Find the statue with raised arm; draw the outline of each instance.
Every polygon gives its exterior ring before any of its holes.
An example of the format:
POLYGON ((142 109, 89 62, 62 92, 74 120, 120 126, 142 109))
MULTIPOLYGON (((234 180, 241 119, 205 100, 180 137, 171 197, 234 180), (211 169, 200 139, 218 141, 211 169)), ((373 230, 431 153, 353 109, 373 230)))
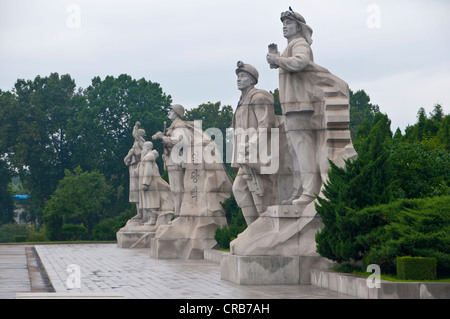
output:
POLYGON ((306 24, 304 17, 291 9, 281 14, 281 20, 283 27, 283 34, 289 44, 280 56, 275 44, 270 44, 267 60, 271 68, 279 68, 279 93, 281 106, 285 121, 290 154, 293 160, 295 175, 292 194, 285 200, 283 204, 306 205, 311 203, 320 192, 327 175, 327 171, 329 167, 328 159, 335 161, 339 164, 343 164, 343 158, 351 158, 357 155, 352 145, 348 128, 349 122, 349 91, 347 83, 332 74, 326 69, 314 63, 314 58, 311 46, 313 42, 312 37, 313 29, 306 24))
POLYGON ((137 212, 136 216, 127 221, 126 225, 116 233, 118 246, 122 248, 150 248, 150 238, 154 237, 157 227, 163 224, 167 224, 174 215, 174 200, 168 183, 161 178, 156 160, 159 156, 158 152, 153 149, 153 143, 144 140, 145 131, 140 128, 140 122, 136 122, 133 131, 134 143, 124 160, 125 164, 129 167, 130 180, 129 197, 129 201, 136 204, 137 212))
POLYGON ((316 196, 323 196, 324 183, 327 179, 331 159, 337 166, 344 167, 345 160, 357 157, 350 138, 349 123, 349 89, 347 84, 324 68, 315 64, 312 49, 312 30, 301 15, 291 9, 281 14, 284 36, 289 44, 280 55, 277 44, 270 44, 266 58, 270 68, 279 70, 279 95, 282 113, 278 118, 280 153, 280 168, 275 176, 277 197, 275 204, 268 206, 266 210, 230 243, 230 255, 221 257, 221 277, 239 284, 294 284, 311 282, 310 268, 329 268, 332 264, 316 252, 315 234, 324 226, 316 210, 316 196))
POLYGON ((232 193, 232 183, 223 163, 219 149, 213 139, 201 129, 201 121, 182 121, 185 111, 183 105, 175 104, 170 107, 168 116, 172 123, 165 132, 158 132, 153 135, 154 140, 161 139, 164 144, 164 153, 163 157, 168 174, 170 187, 174 198, 176 218, 170 224, 159 227, 151 245, 151 256, 159 259, 175 258, 186 259, 203 258, 204 249, 210 249, 217 244, 214 238, 215 229, 226 224, 225 211, 221 204, 232 193), (217 157, 207 157, 208 150, 217 155, 217 157), (209 160, 214 158, 221 160, 219 161, 209 160))
MULTIPOLYGON (((185 111, 184 107, 178 104, 170 106, 168 116, 172 123, 169 128, 164 130, 166 132, 157 132, 152 137, 153 140, 162 140, 164 145, 164 155, 163 153, 164 166, 168 173, 170 187, 174 198, 175 210, 175 216, 179 216, 184 193, 184 187, 185 165, 182 161, 175 161, 171 155, 173 147, 182 140, 186 143, 190 145, 191 136, 188 130, 185 131, 186 123, 182 121, 185 111)), ((180 148, 179 152, 183 152, 184 150, 180 148)))

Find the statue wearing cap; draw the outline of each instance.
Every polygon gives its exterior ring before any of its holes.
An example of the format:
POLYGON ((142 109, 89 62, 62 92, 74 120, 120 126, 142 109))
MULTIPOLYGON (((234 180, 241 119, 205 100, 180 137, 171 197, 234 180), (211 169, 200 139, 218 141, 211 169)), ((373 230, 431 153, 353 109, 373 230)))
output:
POLYGON ((184 183, 185 169, 182 163, 174 161, 171 155, 173 147, 183 139, 186 143, 190 143, 190 133, 183 129, 186 123, 182 119, 185 112, 184 106, 177 104, 175 104, 170 106, 168 116, 172 123, 166 132, 158 132, 152 136, 153 140, 161 139, 164 144, 164 151, 163 158, 166 171, 167 170, 169 179, 170 187, 172 191, 174 199, 175 208, 174 210, 175 216, 179 216, 182 201, 184 194, 184 183), (176 129, 177 134, 173 134, 176 129))
MULTIPOLYGON (((292 195, 282 203, 287 204, 306 205, 313 201, 321 191, 324 177, 327 173, 328 165, 327 155, 335 152, 324 149, 326 143, 324 135, 325 130, 331 128, 331 122, 327 124, 326 105, 326 99, 330 97, 337 98, 342 105, 337 107, 340 113, 339 117, 345 119, 349 113, 348 103, 349 91, 347 83, 332 74, 326 69, 314 63, 313 53, 311 49, 313 30, 307 25, 303 16, 291 10, 281 13, 281 20, 283 24, 283 34, 289 44, 282 54, 271 52, 267 54, 267 61, 272 68, 279 68, 279 95, 282 112, 285 117, 287 136, 290 145, 289 150, 294 163, 295 176, 292 195)), ((348 124, 344 121, 336 128, 341 128, 348 124)), ((347 153, 354 155, 353 147, 349 145, 348 149, 353 149, 347 153)), ((351 140, 340 142, 340 145, 351 143, 351 140)))
POLYGON ((169 179, 170 188, 174 198, 175 214, 176 218, 166 225, 162 225, 157 230, 151 244, 151 257, 164 259, 169 258, 191 259, 203 258, 204 250, 213 248, 217 243, 214 238, 215 230, 227 223, 225 210, 221 204, 229 197, 232 191, 232 181, 225 168, 221 157, 208 157, 208 152, 215 153, 219 152, 216 142, 206 133, 201 128, 201 121, 186 121, 182 119, 185 113, 183 105, 175 104, 170 107, 168 116, 172 122, 169 128, 164 132, 158 132, 153 135, 153 139, 161 139, 164 144, 164 160, 169 179))
MULTIPOLYGON (((258 163, 238 163, 239 171, 233 185, 233 192, 249 226, 230 243, 230 254, 221 258, 221 278, 240 284, 311 284, 310 268, 328 268, 332 265, 317 253, 315 236, 323 225, 317 213, 315 197, 323 195, 323 183, 327 178, 331 159, 337 166, 344 167, 344 160, 356 155, 351 142, 349 128, 349 92, 348 85, 325 69, 315 64, 311 48, 312 40, 312 30, 301 15, 291 10, 281 14, 284 35, 288 42, 287 47, 280 56, 276 44, 269 45, 267 60, 271 69, 279 69, 279 95, 283 115, 274 115, 272 98, 262 91, 254 89, 258 75, 252 66, 238 63, 238 87, 243 92, 233 120, 233 128, 277 127, 279 152, 273 152, 279 155, 279 169, 272 175, 266 176, 257 170, 261 168, 258 163), (275 200, 264 201, 271 196, 271 191, 275 191, 275 200), (269 204, 263 213, 264 204, 269 204), (270 186, 271 178, 275 182, 270 186), (260 268, 253 265, 265 265, 260 268)), ((251 150, 252 140, 235 139, 234 150, 238 156, 241 151, 247 156, 247 149, 251 150)))
POLYGON ((195 198, 197 192, 208 193, 218 192, 214 187, 218 186, 213 183, 201 185, 190 185, 192 181, 192 174, 196 175, 197 171, 205 169, 214 175, 221 184, 228 184, 231 191, 231 181, 222 162, 216 163, 217 162, 208 163, 203 156, 199 156, 198 151, 203 152, 206 146, 210 146, 215 145, 214 140, 192 121, 185 121, 182 119, 185 113, 185 108, 181 105, 175 104, 170 107, 168 115, 172 122, 169 128, 164 132, 158 132, 152 136, 153 140, 161 139, 164 144, 164 151, 163 158, 166 170, 168 171, 169 183, 174 197, 175 207, 175 217, 188 210, 187 199, 195 198))
MULTIPOLYGON (((274 176, 270 174, 262 174, 260 169, 268 163, 262 164, 257 154, 265 147, 269 148, 271 144, 270 139, 270 129, 276 127, 277 123, 277 119, 274 111, 274 100, 272 94, 264 90, 256 89, 255 86, 258 82, 259 74, 257 70, 252 66, 239 61, 237 65, 236 73, 237 77, 237 85, 242 94, 233 117, 233 126, 234 132, 233 139, 233 147, 232 166, 240 168, 233 184, 233 193, 237 203, 242 211, 248 226, 252 223, 265 211, 268 205, 273 205, 275 201, 273 192, 274 180, 274 176), (268 139, 260 142, 258 132, 262 129, 267 129, 268 139)), ((270 150, 265 150, 265 154, 271 153, 270 150)))

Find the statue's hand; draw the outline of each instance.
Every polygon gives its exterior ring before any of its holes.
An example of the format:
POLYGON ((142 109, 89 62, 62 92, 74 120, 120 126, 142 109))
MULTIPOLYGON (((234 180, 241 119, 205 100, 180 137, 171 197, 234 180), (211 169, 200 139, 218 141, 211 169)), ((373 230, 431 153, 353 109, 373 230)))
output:
POLYGON ((279 55, 274 53, 268 53, 266 58, 268 63, 272 65, 274 65, 278 66, 278 61, 279 55))
POLYGON ((164 134, 162 132, 158 132, 152 136, 153 141, 154 140, 158 139, 162 139, 164 136, 164 134))

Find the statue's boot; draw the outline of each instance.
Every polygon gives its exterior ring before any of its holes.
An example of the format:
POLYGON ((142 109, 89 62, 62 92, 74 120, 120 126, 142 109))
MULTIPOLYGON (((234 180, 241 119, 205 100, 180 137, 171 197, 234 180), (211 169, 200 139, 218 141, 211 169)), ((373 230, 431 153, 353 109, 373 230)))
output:
POLYGON ((150 211, 150 216, 149 220, 143 225, 151 226, 155 225, 157 220, 157 213, 153 211, 151 213, 150 211))
POLYGON ((292 201, 292 205, 300 206, 301 205, 306 205, 314 201, 315 197, 309 195, 303 194, 299 197, 299 198, 292 201))
POLYGON ((282 205, 292 205, 294 200, 298 199, 300 195, 300 191, 299 193, 298 189, 295 189, 290 198, 282 201, 282 205))

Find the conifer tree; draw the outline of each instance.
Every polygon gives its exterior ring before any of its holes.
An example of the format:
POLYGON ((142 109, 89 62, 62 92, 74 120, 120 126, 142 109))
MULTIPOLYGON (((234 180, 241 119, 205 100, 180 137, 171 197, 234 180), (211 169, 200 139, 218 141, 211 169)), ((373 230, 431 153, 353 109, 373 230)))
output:
MULTIPOLYGON (((346 162, 345 168, 340 168, 331 162, 331 168, 329 172, 328 181, 325 185, 323 193, 326 198, 318 198, 317 210, 325 226, 316 236, 317 250, 322 256, 338 262, 347 261, 351 259, 358 260, 362 258, 361 251, 363 247, 354 240, 358 234, 370 231, 372 226, 372 220, 368 220, 366 225, 356 224, 352 219, 354 212, 365 207, 389 202, 393 197, 393 189, 394 183, 389 154, 389 142, 393 136, 390 130, 390 121, 386 115, 378 113, 375 117, 369 134, 361 146, 360 156, 355 160, 346 162)), ((378 223, 383 221, 374 221, 378 223)))

